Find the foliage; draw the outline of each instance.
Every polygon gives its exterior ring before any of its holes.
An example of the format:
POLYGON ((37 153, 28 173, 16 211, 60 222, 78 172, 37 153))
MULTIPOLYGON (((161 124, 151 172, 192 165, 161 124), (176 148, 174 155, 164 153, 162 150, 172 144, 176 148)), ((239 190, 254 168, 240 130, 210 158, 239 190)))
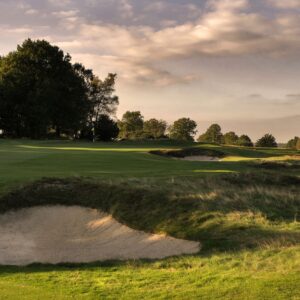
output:
POLYGON ((117 107, 119 103, 118 97, 114 94, 115 90, 115 86, 117 75, 110 73, 103 81, 93 74, 93 71, 85 68, 82 64, 77 63, 73 65, 76 72, 84 81, 87 88, 87 96, 89 103, 89 111, 87 121, 87 126, 91 130, 98 121, 99 118, 103 115, 110 115, 115 114, 117 107))
POLYGON ((143 127, 143 129, 144 137, 148 138, 152 138, 156 139, 164 137, 166 132, 167 127, 167 123, 163 120, 158 120, 153 118, 144 122, 143 127))
POLYGON ((253 143, 250 138, 250 137, 246 135, 242 135, 238 138, 237 143, 237 145, 247 147, 253 147, 253 143))
POLYGON ((193 141, 193 136, 196 134, 197 130, 196 132, 197 123, 189 118, 181 118, 174 122, 172 126, 171 126, 169 130, 169 134, 170 138, 174 140, 189 141, 193 141))
POLYGON ((221 144, 223 141, 223 134, 222 134, 220 125, 216 124, 212 124, 207 130, 204 134, 200 135, 200 136, 198 139, 199 142, 212 143, 221 144))
POLYGON ((278 146, 276 140, 274 136, 270 134, 266 134, 256 142, 256 147, 276 147, 278 146))
POLYGON ((298 149, 300 149, 300 138, 296 136, 297 137, 295 137, 289 141, 288 140, 287 147, 287 148, 296 149, 297 149, 297 144, 299 141, 299 145, 298 149))
POLYGON ((70 55, 66 54, 57 47, 44 40, 33 41, 29 39, 18 46, 16 51, 10 53, 0 60, 0 128, 4 130, 6 136, 19 137, 42 138, 54 129, 58 138, 62 133, 72 136, 87 125, 91 120, 96 121, 100 113, 110 113, 114 111, 118 102, 117 96, 113 96, 116 74, 110 74, 103 82, 90 71, 79 64, 72 65, 70 55))
POLYGON ((232 132, 229 132, 225 134, 224 135, 224 143, 228 145, 233 145, 237 144, 237 143, 239 139, 238 135, 236 133, 231 131, 232 132))
POLYGON ((118 126, 120 131, 118 136, 122 139, 136 139, 141 137, 143 133, 143 131, 144 117, 142 116, 140 111, 127 111, 127 112, 123 114, 122 120, 118 122, 118 126))
POLYGON ((110 141, 113 139, 117 138, 117 137, 119 133, 119 129, 117 123, 107 115, 103 114, 102 114, 98 116, 97 117, 97 121, 94 122, 94 127, 96 139, 100 140, 101 141, 110 141))
POLYGON ((47 41, 33 41, 28 39, 20 46, 18 46, 17 51, 10 53, 1 60, 0 73, 0 88, 1 92, 0 105, 0 110, 1 126, 6 133, 13 136, 39 138, 45 136, 46 132, 49 127, 54 128, 59 132, 64 131, 75 131, 79 129, 86 116, 88 109, 88 103, 85 96, 86 92, 86 88, 83 81, 75 72, 70 61, 71 57, 63 53, 58 47, 52 46, 47 41))

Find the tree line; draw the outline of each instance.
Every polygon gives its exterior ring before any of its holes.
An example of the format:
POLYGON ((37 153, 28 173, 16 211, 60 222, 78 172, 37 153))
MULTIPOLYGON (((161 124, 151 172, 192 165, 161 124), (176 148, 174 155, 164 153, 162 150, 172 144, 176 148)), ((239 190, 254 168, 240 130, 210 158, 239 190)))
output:
MULTIPOLYGON (((180 118, 168 127, 167 121, 155 119, 145 120, 140 111, 127 111, 118 122, 115 115, 119 102, 118 96, 115 95, 115 86, 117 75, 110 73, 103 81, 90 70, 79 63, 72 63, 70 55, 65 53, 57 47, 44 40, 35 40, 27 39, 12 52, 5 56, 0 57, 0 130, 3 136, 17 138, 24 137, 38 139, 64 136, 83 139, 108 141, 116 139, 158 139, 165 138, 184 141, 193 141, 196 134, 197 123, 189 118, 180 118)), ((233 145, 251 147, 255 146, 247 134, 239 136, 234 132, 222 133, 221 127, 217 124, 213 124, 202 134, 198 137, 197 142, 233 145)), ((266 134, 254 144, 258 147, 277 147, 277 142, 273 135, 266 134)), ((300 149, 300 139, 296 137, 288 142, 288 147, 300 149)))
MULTIPOLYGON (((127 111, 118 123, 118 126, 120 130, 119 134, 119 138, 124 139, 130 139, 134 140, 141 139, 153 139, 166 138, 183 141, 194 141, 194 138, 197 132, 197 123, 189 118, 181 118, 175 121, 172 125, 168 126, 165 120, 152 119, 145 121, 140 111, 127 111)), ((266 134, 259 139, 254 144, 249 136, 245 134, 238 136, 235 132, 231 131, 224 134, 222 132, 221 126, 217 124, 212 124, 206 131, 197 138, 197 142, 215 144, 234 145, 248 147, 278 147, 275 137, 271 134, 266 134)), ((293 148, 300 148, 300 139, 298 143, 288 144, 288 147, 293 148)))

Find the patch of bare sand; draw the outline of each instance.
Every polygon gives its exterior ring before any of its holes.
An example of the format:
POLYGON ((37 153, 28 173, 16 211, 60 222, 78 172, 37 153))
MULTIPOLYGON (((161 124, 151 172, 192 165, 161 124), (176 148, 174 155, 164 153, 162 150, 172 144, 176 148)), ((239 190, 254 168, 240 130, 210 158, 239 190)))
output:
POLYGON ((209 156, 186 156, 188 157, 180 158, 179 158, 180 160, 189 161, 217 161, 221 160, 217 157, 209 156))
POLYGON ((96 210, 77 206, 68 207, 62 206, 46 206, 29 208, 0 215, 0 265, 25 265, 33 263, 49 263, 54 264, 66 262, 81 263, 109 260, 141 259, 142 258, 155 259, 184 254, 194 254, 200 250, 200 243, 192 241, 182 240, 161 235, 151 234, 135 230, 121 224, 109 215, 96 210))

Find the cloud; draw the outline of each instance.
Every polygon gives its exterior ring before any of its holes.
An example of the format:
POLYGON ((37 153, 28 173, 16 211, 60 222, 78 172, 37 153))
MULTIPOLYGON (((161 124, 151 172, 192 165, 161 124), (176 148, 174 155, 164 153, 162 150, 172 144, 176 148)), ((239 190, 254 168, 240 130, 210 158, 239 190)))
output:
MULTIPOLYGON (((210 9, 195 21, 177 25, 172 22, 165 22, 165 27, 158 29, 147 26, 127 26, 103 23, 97 24, 90 24, 85 20, 76 18, 77 11, 73 10, 56 12, 54 14, 65 18, 67 28, 77 30, 75 34, 66 38, 63 42, 58 41, 60 46, 71 53, 84 53, 103 57, 111 56, 117 58, 110 61, 112 68, 116 65, 120 66, 120 62, 124 61, 122 71, 123 77, 132 80, 147 82, 157 82, 150 77, 161 76, 166 85, 181 82, 190 82, 195 77, 188 74, 184 75, 174 75, 170 70, 160 67, 166 60, 175 62, 179 59, 189 59, 208 56, 240 56, 252 54, 264 55, 275 58, 279 56, 298 54, 300 49, 300 16, 287 14, 281 14, 277 17, 271 19, 259 13, 248 11, 250 1, 244 0, 221 0, 208 2, 210 9), (137 76, 131 76, 134 72, 137 76)), ((128 18, 133 12, 133 8, 128 1, 121 1, 121 7, 128 18)), ((164 6, 162 2, 153 2, 147 8, 160 9, 164 6)))
POLYGON ((2 37, 6 35, 6 36, 13 35, 17 35, 22 36, 22 35, 31 33, 34 31, 31 28, 27 27, 14 27, 14 28, 6 26, 2 26, 1 28, 0 26, 0 33, 2 37))
MULTIPOLYGON (((50 36, 51 40, 73 55, 78 56, 78 54, 94 56, 102 61, 104 57, 115 57, 109 61, 113 70, 115 66, 129 82, 140 78, 132 74, 139 74, 142 82, 158 82, 151 77, 160 76, 164 79, 165 85, 189 82, 199 77, 189 74, 175 74, 174 70, 181 59, 196 59, 204 57, 233 57, 251 55, 257 55, 275 58, 285 56, 299 55, 300 45, 300 16, 285 11, 271 17, 251 9, 251 1, 245 0, 214 0, 208 1, 205 9, 201 9, 192 2, 181 6, 185 11, 196 11, 199 16, 195 21, 189 19, 182 23, 164 17, 156 26, 137 25, 116 23, 114 24, 97 20, 92 20, 82 13, 81 9, 75 5, 75 1, 65 0, 48 0, 53 10, 47 17, 52 20, 56 30, 39 36, 50 36)), ((119 14, 120 19, 136 19, 134 2, 129 0, 110 0, 114 8, 119 14)), ((142 11, 157 12, 168 11, 174 6, 167 1, 153 1, 143 7, 142 11)), ((87 0, 83 2, 90 10, 95 9, 100 5, 108 5, 103 1, 87 0)), ((16 31, 25 33, 29 26, 21 26, 16 31)), ((33 8, 26 6, 27 14, 35 13, 33 8)), ((292 5, 294 1, 289 0, 280 2, 292 5)), ((34 36, 37 36, 37 27, 34 27, 34 36)))
POLYGON ((54 6, 58 6, 61 7, 66 6, 70 4, 71 4, 71 0, 48 0, 49 3, 54 6))
POLYGON ((73 55, 73 59, 80 61, 89 67, 93 67, 98 73, 102 77, 106 76, 109 73, 117 73, 120 79, 125 82, 136 86, 139 85, 148 85, 160 87, 164 87, 177 84, 187 84, 199 78, 193 74, 182 75, 174 74, 159 67, 155 66, 150 63, 140 61, 133 58, 131 59, 116 56, 81 53, 78 53, 73 55))
POLYGON ((130 4, 129 0, 119 0, 119 4, 121 13, 121 16, 124 18, 128 18, 132 17, 134 13, 133 11, 133 7, 131 3, 130 4))
POLYGON ((225 11, 223 10, 230 11, 228 10, 233 11, 243 9, 247 7, 248 7, 248 0, 212 0, 208 2, 208 6, 220 11, 220 10, 225 11))
POLYGON ((25 14, 30 15, 35 15, 39 13, 40 12, 36 9, 31 9, 33 8, 27 10, 26 9, 25 14))
POLYGON ((196 21, 174 26, 171 22, 168 27, 156 30, 151 27, 142 26, 136 27, 124 26, 108 24, 94 25, 86 23, 80 25, 77 39, 81 39, 83 48, 89 47, 96 48, 100 51, 108 51, 115 54, 122 51, 123 55, 131 56, 142 58, 151 58, 155 60, 181 57, 185 58, 193 56, 218 55, 239 55, 261 53, 267 55, 274 55, 285 54, 292 51, 298 51, 300 47, 300 38, 296 35, 299 33, 300 17, 282 16, 277 19, 271 20, 257 13, 246 13, 240 10, 247 6, 248 2, 244 0, 222 0, 214 3, 215 10, 209 12, 196 21))
POLYGON ((281 98, 272 98, 259 94, 251 94, 241 99, 246 103, 250 103, 259 105, 259 104, 263 103, 272 106, 277 105, 286 107, 287 106, 296 106, 300 105, 300 94, 288 94, 284 96, 281 98))
POLYGON ((300 1, 298 0, 269 0, 269 2, 278 8, 283 9, 291 9, 300 8, 300 1))
POLYGON ((167 6, 167 4, 161 1, 153 1, 147 5, 146 6, 144 9, 144 11, 149 12, 162 12, 167 6))
POLYGON ((286 96, 286 100, 287 104, 298 105, 300 104, 300 94, 289 94, 287 95, 286 96))
POLYGON ((77 10, 61 10, 63 11, 58 11, 52 12, 52 15, 60 18, 64 18, 73 17, 77 15, 79 11, 77 10))

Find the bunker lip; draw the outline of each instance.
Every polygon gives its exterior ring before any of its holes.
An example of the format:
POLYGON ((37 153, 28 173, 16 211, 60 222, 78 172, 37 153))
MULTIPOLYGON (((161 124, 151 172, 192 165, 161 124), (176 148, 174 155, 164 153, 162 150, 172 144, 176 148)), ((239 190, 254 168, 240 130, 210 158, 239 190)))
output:
POLYGON ((220 158, 211 156, 199 155, 195 155, 191 156, 187 156, 182 158, 177 158, 175 159, 186 161, 220 161, 220 158))
POLYGON ((192 161, 218 161, 226 156, 222 151, 217 150, 213 149, 209 149, 196 147, 191 147, 193 148, 185 148, 177 150, 154 150, 149 152, 150 154, 157 155, 165 157, 173 158, 181 160, 192 161))
POLYGON ((0 216, 0 265, 28 265, 34 263, 56 264, 61 263, 88 263, 97 261, 114 260, 145 259, 161 259, 167 257, 188 254, 197 254, 200 250, 200 242, 177 239, 162 235, 146 233, 132 229, 118 222, 111 216, 98 210, 77 206, 38 206, 5 213, 0 216))

